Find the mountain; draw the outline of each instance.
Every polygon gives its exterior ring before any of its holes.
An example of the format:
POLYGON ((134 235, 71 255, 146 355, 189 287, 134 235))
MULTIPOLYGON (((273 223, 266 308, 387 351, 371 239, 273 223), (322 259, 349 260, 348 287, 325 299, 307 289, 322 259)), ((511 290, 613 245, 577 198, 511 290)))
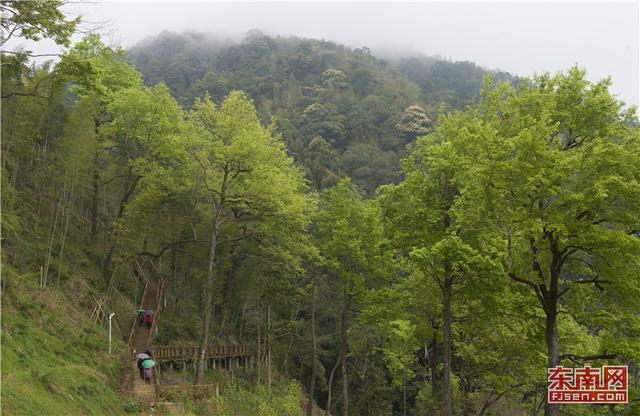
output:
POLYGON ((236 43, 197 33, 178 34, 166 32, 142 42, 129 50, 130 60, 142 73, 146 83, 153 85, 164 81, 178 101, 189 107, 195 98, 208 93, 218 103, 233 90, 242 89, 253 99, 264 122, 276 119, 278 128, 290 152, 305 169, 312 185, 318 190, 333 185, 341 178, 348 176, 370 195, 381 184, 399 181, 400 161, 407 147, 418 136, 431 130, 442 105, 446 111, 464 108, 476 101, 484 77, 490 73, 500 80, 514 80, 510 74, 486 70, 470 62, 455 62, 429 57, 410 57, 389 61, 375 57, 368 48, 351 49, 333 42, 292 37, 270 37, 254 29, 242 41, 236 43))

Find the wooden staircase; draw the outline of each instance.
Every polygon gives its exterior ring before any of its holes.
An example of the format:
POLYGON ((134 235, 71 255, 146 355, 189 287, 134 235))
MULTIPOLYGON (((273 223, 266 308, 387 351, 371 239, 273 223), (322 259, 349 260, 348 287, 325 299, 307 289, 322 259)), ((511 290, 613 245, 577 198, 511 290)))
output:
MULTIPOLYGON (((164 280, 156 278, 157 272, 152 262, 144 257, 137 257, 132 260, 133 271, 144 284, 144 289, 139 308, 154 311, 154 319, 150 330, 145 326, 138 326, 137 313, 134 318, 129 337, 129 354, 125 372, 125 389, 152 405, 162 398, 159 380, 160 364, 167 365, 172 365, 178 362, 192 362, 195 367, 198 355, 198 348, 193 346, 163 346, 155 347, 152 352, 152 358, 156 361, 156 365, 152 370, 152 384, 147 384, 140 378, 135 355, 144 352, 152 345, 158 320, 162 307, 162 300, 164 292, 164 280)), ((226 344, 210 348, 206 353, 207 363, 208 368, 223 368, 232 370, 236 368, 247 368, 253 364, 254 350, 252 346, 244 344, 226 344)), ((214 391, 218 395, 218 384, 212 385, 191 386, 186 390, 201 389, 214 391)))
POLYGON ((130 373, 133 373, 133 377, 129 376, 129 379, 134 379, 131 387, 133 394, 147 401, 152 405, 157 401, 159 392, 159 381, 154 367, 152 370, 152 384, 147 384, 140 378, 137 364, 136 355, 145 351, 151 346, 162 304, 161 301, 165 284, 161 278, 158 282, 155 278, 156 270, 152 263, 148 260, 141 257, 133 259, 133 271, 144 284, 144 289, 139 309, 154 310, 154 317, 153 324, 149 330, 146 326, 139 326, 137 315, 134 317, 132 327, 129 338, 129 362, 127 366, 130 373))

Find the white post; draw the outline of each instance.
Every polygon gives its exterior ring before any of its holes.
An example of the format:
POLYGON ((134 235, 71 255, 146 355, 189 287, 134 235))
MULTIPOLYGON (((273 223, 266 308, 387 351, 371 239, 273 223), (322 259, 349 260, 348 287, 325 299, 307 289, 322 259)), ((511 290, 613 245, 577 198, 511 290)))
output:
POLYGON ((112 319, 115 314, 115 313, 112 312, 109 316, 108 318, 109 320, 109 354, 111 354, 112 350, 112 319))

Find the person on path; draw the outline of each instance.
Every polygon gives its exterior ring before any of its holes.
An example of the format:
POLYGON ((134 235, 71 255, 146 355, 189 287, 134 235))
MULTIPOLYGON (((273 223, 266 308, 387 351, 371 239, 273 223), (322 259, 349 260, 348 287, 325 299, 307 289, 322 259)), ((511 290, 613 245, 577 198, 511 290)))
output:
POLYGON ((142 366, 142 364, 145 359, 140 358, 140 359, 137 360, 137 366, 139 370, 139 374, 141 379, 144 379, 144 372, 143 374, 144 369, 142 366))
POLYGON ((143 368, 142 364, 145 360, 150 359, 151 355, 151 354, 148 350, 143 353, 136 355, 137 361, 137 367, 138 367, 141 379, 144 379, 143 368))
POLYGON ((152 369, 150 368, 144 368, 143 371, 143 378, 146 383, 147 384, 151 384, 152 374, 152 369))
POLYGON ((150 330, 153 322, 153 311, 147 311, 147 312, 144 318, 144 321, 148 330, 150 330))
POLYGON ((143 327, 145 324, 144 318, 145 320, 146 311, 143 309, 138 309, 138 314, 137 319, 139 327, 143 327))

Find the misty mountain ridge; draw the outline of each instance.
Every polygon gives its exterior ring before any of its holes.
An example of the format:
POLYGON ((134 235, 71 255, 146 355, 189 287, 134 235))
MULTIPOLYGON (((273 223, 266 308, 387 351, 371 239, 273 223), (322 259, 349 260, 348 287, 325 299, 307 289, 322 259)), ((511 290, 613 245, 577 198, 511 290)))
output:
POLYGON ((431 130, 441 108, 461 110, 476 102, 484 77, 489 73, 497 79, 510 80, 516 79, 508 73, 487 70, 469 61, 456 62, 435 57, 402 55, 400 49, 394 57, 380 58, 367 47, 351 48, 332 41, 292 37, 271 37, 258 30, 251 30, 241 39, 194 32, 180 33, 163 32, 132 47, 129 52, 130 61, 140 69, 147 84, 165 83, 179 102, 189 107, 196 98, 209 93, 214 101, 221 102, 232 90, 244 90, 253 100, 265 124, 275 117, 288 150, 305 169, 312 183, 319 189, 335 184, 341 178, 348 176, 369 194, 382 184, 400 180, 400 162, 408 145, 418 136, 431 130))

